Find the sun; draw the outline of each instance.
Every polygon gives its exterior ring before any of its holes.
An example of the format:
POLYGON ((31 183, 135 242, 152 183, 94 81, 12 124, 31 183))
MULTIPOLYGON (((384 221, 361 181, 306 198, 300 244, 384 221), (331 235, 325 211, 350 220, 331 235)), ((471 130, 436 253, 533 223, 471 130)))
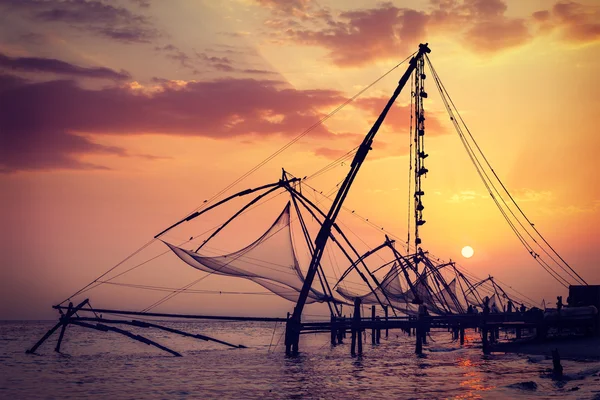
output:
POLYGON ((474 251, 472 247, 468 246, 466 246, 462 248, 461 253, 465 258, 469 258, 473 256, 474 255, 474 251))

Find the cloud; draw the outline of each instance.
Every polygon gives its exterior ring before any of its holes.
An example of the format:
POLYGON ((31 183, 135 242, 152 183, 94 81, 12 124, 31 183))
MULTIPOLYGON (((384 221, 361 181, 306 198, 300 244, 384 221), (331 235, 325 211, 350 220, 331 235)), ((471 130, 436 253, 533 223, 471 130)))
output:
POLYGON ((59 60, 47 58, 29 57, 10 57, 0 53, 0 69, 5 69, 22 72, 38 72, 72 76, 77 77, 98 78, 102 79, 123 80, 131 78, 129 73, 122 70, 118 72, 109 68, 103 67, 82 67, 59 60))
POLYGON ((199 72, 195 67, 193 63, 192 58, 186 53, 181 50, 176 46, 172 44, 168 44, 161 46, 155 46, 155 51, 164 53, 167 58, 178 62, 180 66, 191 70, 195 73, 199 72))
POLYGON ((339 12, 334 14, 328 9, 320 8, 313 2, 305 1, 278 2, 267 0, 258 3, 271 10, 272 15, 266 22, 266 27, 271 29, 270 36, 280 43, 291 41, 296 44, 323 48, 328 51, 328 56, 334 64, 340 67, 360 67, 378 60, 392 59, 397 60, 400 54, 405 54, 411 49, 416 49, 417 44, 435 36, 453 36, 464 46, 474 52, 487 54, 522 45, 530 40, 531 36, 526 19, 506 16, 507 7, 503 0, 431 0, 427 9, 421 10, 398 7, 391 3, 382 3, 376 7, 339 12))
POLYGON ((538 191, 530 189, 521 189, 519 190, 513 191, 513 197, 518 203, 529 202, 545 202, 554 200, 554 194, 550 191, 538 191))
POLYGON ((459 203, 468 202, 474 200, 483 199, 488 198, 488 195, 479 193, 475 191, 469 190, 465 190, 458 193, 453 194, 446 202, 453 203, 459 203))
MULTIPOLYGON (((159 31, 153 27, 148 18, 141 14, 134 13, 126 8, 117 6, 98 0, 72 0, 68 1, 54 0, 0 0, 0 6, 7 10, 21 13, 27 17, 39 22, 52 23, 63 23, 77 29, 87 31, 100 36, 126 43, 146 43, 160 36, 159 31)), ((137 4, 143 7, 147 3, 139 0, 137 4)))
POLYGON ((20 78, 6 75, 0 75, 0 129, 0 172, 4 173, 22 170, 51 169, 61 168, 66 169, 108 169, 105 167, 81 161, 76 156, 84 154, 109 154, 121 156, 126 155, 126 150, 119 148, 97 144, 85 137, 73 134, 51 126, 45 126, 43 122, 38 122, 35 114, 28 115, 28 108, 21 108, 18 116, 8 114, 18 111, 9 104, 10 98, 5 97, 25 86, 26 81, 20 78))
MULTIPOLYGON (((341 93, 331 90, 298 90, 286 87, 282 82, 271 80, 237 79, 228 78, 214 81, 191 82, 157 80, 154 87, 146 87, 136 84, 109 87, 97 90, 81 87, 71 80, 58 80, 46 82, 33 82, 7 75, 0 75, 0 167, 5 171, 57 168, 90 168, 94 166, 78 163, 76 155, 92 153, 127 155, 123 149, 98 145, 88 139, 95 134, 114 134, 119 135, 152 134, 201 136, 222 139, 234 137, 254 137, 262 139, 275 135, 287 137, 295 136, 320 119, 322 109, 329 110, 346 99, 341 93)), ((323 124, 310 133, 321 140, 339 139, 338 135, 333 135, 323 124)))
POLYGON ((328 50, 330 58, 335 65, 343 67, 353 66, 354 67, 366 65, 374 60, 381 59, 398 58, 399 54, 406 53, 408 46, 417 43, 425 36, 425 24, 428 18, 426 14, 417 11, 400 9, 390 4, 386 4, 378 8, 345 12, 340 13, 335 22, 318 29, 301 29, 291 28, 286 31, 287 36, 297 44, 322 47, 328 50))
POLYGON ((484 53, 493 53, 505 49, 519 46, 529 41, 531 36, 524 20, 514 19, 499 19, 490 21, 477 23, 467 30, 465 34, 469 39, 465 41, 466 45, 477 52, 484 53))
POLYGON ((312 0, 254 0, 261 6, 270 9, 274 14, 279 15, 292 16, 305 18, 311 10, 318 9, 318 5, 312 0))
POLYGON ((314 153, 315 155, 330 159, 337 159, 345 155, 348 151, 346 150, 329 148, 327 147, 320 147, 316 149, 315 148, 314 153))
POLYGON ((600 6, 584 5, 576 2, 568 1, 562 1, 557 3, 549 10, 544 10, 538 11, 532 14, 532 19, 537 25, 541 32, 549 32, 558 31, 562 39, 569 42, 580 43, 594 42, 600 40, 600 6))
POLYGON ((241 72, 249 74, 260 75, 270 75, 277 74, 276 72, 267 70, 256 69, 248 68, 250 69, 245 69, 241 70, 241 72))

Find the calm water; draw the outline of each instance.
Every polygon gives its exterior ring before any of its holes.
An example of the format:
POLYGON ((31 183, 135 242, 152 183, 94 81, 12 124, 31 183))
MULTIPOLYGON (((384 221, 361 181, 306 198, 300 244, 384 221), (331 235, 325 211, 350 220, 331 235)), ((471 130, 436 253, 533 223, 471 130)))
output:
MULTIPOLYGON (((415 357, 412 338, 393 333, 378 346, 372 347, 369 339, 364 348, 364 356, 357 358, 350 357, 348 344, 332 348, 328 343, 328 335, 303 335, 301 342, 302 355, 296 358, 285 358, 283 354, 283 326, 267 323, 169 323, 172 327, 207 335, 251 347, 247 349, 231 349, 224 346, 147 329, 123 328, 146 336, 181 352, 184 357, 178 358, 114 333, 105 333, 69 326, 63 344, 64 355, 54 354, 55 336, 38 349, 39 355, 28 355, 24 353, 51 326, 53 322, 0 322, 0 399, 61 398, 161 399, 166 398, 237 399, 255 398, 268 399, 393 399, 482 398, 486 399, 527 398, 541 399, 552 398, 600 399, 600 362, 563 361, 565 372, 572 379, 557 383, 546 377, 552 362, 541 356, 523 356, 507 354, 482 355, 473 342, 462 348, 450 340, 450 333, 444 332, 434 333, 423 357, 415 357)), ((476 340, 474 334, 468 334, 467 339, 476 340)))

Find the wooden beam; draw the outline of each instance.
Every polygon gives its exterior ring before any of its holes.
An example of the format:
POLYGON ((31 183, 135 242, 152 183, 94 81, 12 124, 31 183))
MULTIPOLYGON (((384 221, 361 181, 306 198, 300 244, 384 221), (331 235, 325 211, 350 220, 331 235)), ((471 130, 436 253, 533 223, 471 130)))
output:
POLYGON ((86 299, 80 303, 80 304, 73 308, 66 307, 62 306, 53 306, 53 308, 58 309, 64 309, 69 310, 66 315, 61 316, 61 320, 42 337, 31 349, 26 350, 26 353, 29 354, 35 353, 35 352, 57 329, 65 324, 65 321, 87 304, 89 303, 89 299, 86 299))
POLYGON ((170 349, 140 335, 136 335, 130 332, 114 327, 106 325, 100 324, 99 323, 95 325, 84 322, 73 320, 71 323, 79 326, 97 330, 107 332, 105 331, 110 331, 118 333, 136 340, 146 344, 154 346, 177 357, 181 357, 181 354, 175 351, 170 349))
POLYGON ((103 323, 118 324, 124 324, 144 328, 154 328, 177 334, 182 336, 191 337, 206 341, 211 341, 225 345, 234 348, 247 348, 246 346, 233 344, 201 334, 194 334, 157 324, 150 323, 143 321, 134 320, 130 321, 106 319, 100 318, 91 318, 81 317, 74 320, 79 321, 87 321, 103 323))
MULTIPOLYGON (((64 319, 61 330, 55 349, 55 351, 60 353, 60 349, 64 334, 69 321, 66 315, 61 315, 61 320, 63 320, 64 319)), ((73 305, 71 301, 68 306, 67 315, 70 315, 72 310, 73 305)), ((62 310, 59 310, 61 313, 62 314, 62 310)))
MULTIPOLYGON (((225 316, 198 315, 180 314, 158 313, 121 310, 103 309, 95 309, 93 310, 82 309, 83 312, 92 312, 108 314, 129 315, 134 315, 148 317, 163 317, 170 318, 193 319, 221 320, 240 321, 250 321, 273 322, 286 322, 287 318, 267 317, 247 317, 225 316)), ((58 305, 60 306, 53 306, 53 308, 66 310, 67 307, 58 305)))

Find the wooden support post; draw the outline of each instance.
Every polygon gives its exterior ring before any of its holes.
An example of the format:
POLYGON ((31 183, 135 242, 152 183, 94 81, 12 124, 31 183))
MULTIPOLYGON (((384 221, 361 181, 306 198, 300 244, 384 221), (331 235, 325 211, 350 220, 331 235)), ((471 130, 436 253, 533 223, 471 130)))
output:
POLYGON ((422 341, 422 337, 423 331, 421 318, 419 317, 417 320, 417 325, 415 337, 416 337, 416 345, 415 352, 418 356, 422 354, 422 346, 423 342, 422 341))
POLYGON ((343 344, 343 339, 345 336, 345 317, 340 317, 336 319, 337 323, 337 344, 343 344))
POLYGON ((489 354, 488 334, 488 331, 487 326, 484 325, 481 329, 482 339, 482 343, 483 353, 485 354, 489 354))
POLYGON ((375 305, 372 305, 371 310, 371 320, 373 325, 372 326, 371 332, 372 334, 372 345, 375 345, 376 343, 376 329, 374 323, 375 323, 375 319, 376 309, 375 305))
POLYGON ((300 323, 290 316, 289 312, 286 322, 285 340, 286 354, 288 356, 294 356, 298 354, 299 346, 300 327, 300 323))
POLYGON ((556 380, 562 380, 563 378, 563 368, 561 364, 560 356, 557 349, 553 350, 552 349, 553 370, 553 379, 556 380))
POLYGON ((62 317, 60 322, 59 322, 44 335, 31 349, 26 350, 26 353, 30 354, 35 352, 39 346, 45 342, 59 327, 63 326, 64 322, 63 321, 63 317, 68 319, 80 309, 89 303, 89 299, 86 299, 76 306, 77 307, 72 308, 70 313, 68 312, 62 317))
POLYGON ((356 347, 357 337, 357 333, 354 327, 352 327, 351 332, 351 356, 355 356, 356 354, 356 347))
POLYGON ((379 316, 377 316, 376 319, 376 325, 377 323, 376 332, 376 344, 380 344, 381 334, 381 320, 379 316))
POLYGON ((72 302, 69 302, 67 313, 66 315, 63 315, 61 310, 60 313, 62 314, 60 319, 63 323, 55 349, 56 352, 60 352, 60 349, 66 328, 69 322, 69 317, 68 319, 67 315, 72 315, 72 310, 73 306, 72 302))
POLYGON ((522 335, 522 331, 521 328, 516 328, 516 339, 521 339, 522 335))
POLYGON ((384 307, 384 312, 386 325, 385 334, 385 338, 387 339, 389 334, 388 323, 388 307, 386 304, 384 307))
POLYGON ((60 349, 64 335, 68 322, 64 322, 62 326, 57 343, 54 351, 60 353, 60 349))
POLYGON ((461 346, 464 345, 465 339, 465 330, 461 325, 459 329, 460 343, 461 346))
POLYGON ((356 336, 357 334, 357 354, 362 355, 363 334, 363 330, 361 325, 361 299, 356 297, 355 302, 354 317, 356 336))
POLYGON ((334 314, 331 315, 330 326, 331 336, 330 341, 331 339, 331 345, 334 346, 336 345, 337 335, 338 337, 338 331, 336 322, 336 318, 334 314))
POLYGON ((354 311, 352 325, 352 338, 351 355, 355 356, 356 354, 361 355, 362 353, 362 340, 361 317, 361 298, 355 298, 354 303, 354 311))

